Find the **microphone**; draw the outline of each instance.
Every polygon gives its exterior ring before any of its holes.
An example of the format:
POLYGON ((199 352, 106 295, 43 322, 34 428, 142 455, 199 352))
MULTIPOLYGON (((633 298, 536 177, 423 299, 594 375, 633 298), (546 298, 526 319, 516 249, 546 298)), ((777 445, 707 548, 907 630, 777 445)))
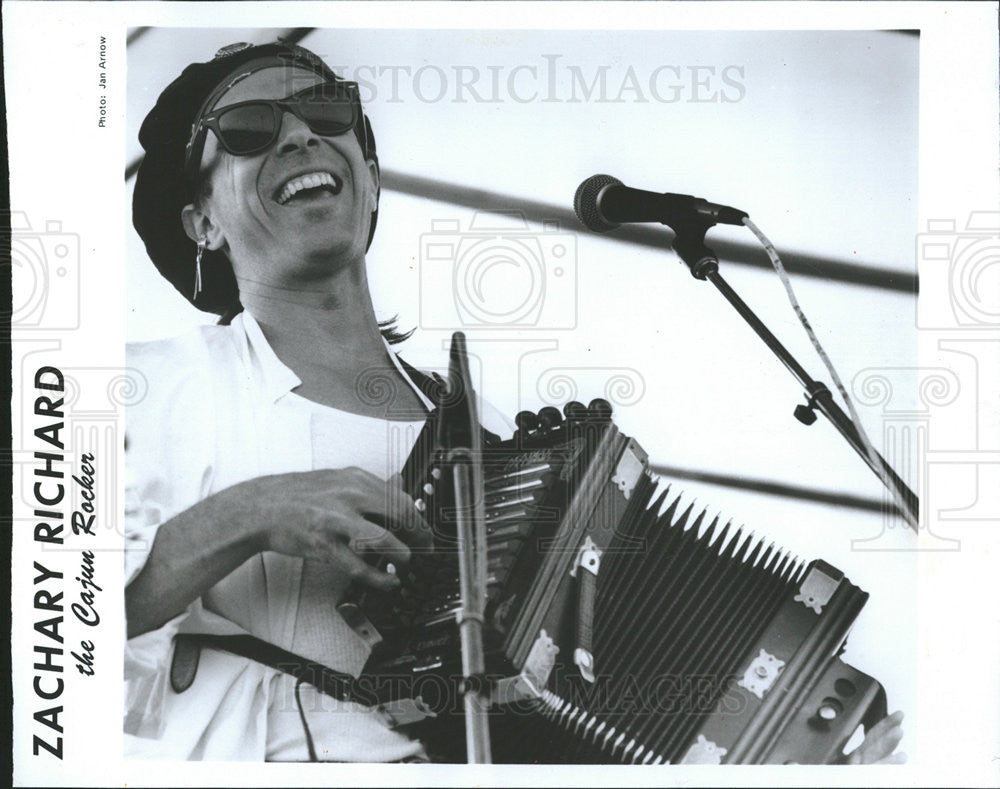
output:
POLYGON ((577 189, 574 199, 574 209, 581 222, 589 229, 596 232, 604 232, 615 229, 625 222, 657 222, 668 225, 676 231, 678 224, 695 220, 706 227, 718 223, 742 225, 747 213, 731 207, 717 204, 689 195, 650 192, 625 186, 620 180, 608 175, 598 174, 583 181, 577 189))

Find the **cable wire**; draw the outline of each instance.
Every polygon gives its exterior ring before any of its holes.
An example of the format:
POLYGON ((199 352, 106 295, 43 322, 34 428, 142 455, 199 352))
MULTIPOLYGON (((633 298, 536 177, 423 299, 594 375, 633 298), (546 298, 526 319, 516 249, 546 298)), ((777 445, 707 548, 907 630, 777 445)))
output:
MULTIPOLYGON (((782 283, 792 307, 848 408, 853 425, 865 449, 866 455, 878 474, 892 494, 897 505, 906 520, 910 520, 910 512, 900 491, 891 481, 881 457, 875 449, 862 425, 859 415, 831 360, 820 342, 796 297, 789 277, 774 246, 756 224, 748 217, 744 217, 743 222, 753 233, 759 239, 782 283)), ((915 529, 918 524, 912 523, 915 529)))
POLYGON ((310 762, 317 762, 319 761, 309 726, 305 714, 300 695, 300 687, 304 681, 301 677, 297 679, 294 688, 294 694, 299 714, 303 729, 310 762))

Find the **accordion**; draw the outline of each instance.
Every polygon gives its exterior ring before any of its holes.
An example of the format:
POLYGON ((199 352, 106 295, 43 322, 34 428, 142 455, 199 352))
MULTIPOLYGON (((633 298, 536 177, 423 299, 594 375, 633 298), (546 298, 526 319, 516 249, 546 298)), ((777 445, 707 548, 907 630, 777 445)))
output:
MULTIPOLYGON (((885 695, 879 683, 839 659, 848 632, 869 596, 823 560, 804 565, 793 556, 688 507, 654 479, 641 446, 615 428, 606 400, 518 414, 514 439, 502 442, 488 436, 481 449, 487 543, 487 599, 483 629, 493 761, 508 763, 828 763, 838 761, 845 743, 859 725, 869 726, 886 715, 885 695)), ((362 677, 386 710, 398 710, 397 722, 421 738, 435 761, 465 761, 461 692, 463 685, 456 614, 459 605, 454 500, 442 481, 432 425, 426 426, 403 471, 408 489, 420 500, 435 531, 435 551, 414 555, 398 593, 368 593, 354 614, 377 632, 376 643, 362 677)))

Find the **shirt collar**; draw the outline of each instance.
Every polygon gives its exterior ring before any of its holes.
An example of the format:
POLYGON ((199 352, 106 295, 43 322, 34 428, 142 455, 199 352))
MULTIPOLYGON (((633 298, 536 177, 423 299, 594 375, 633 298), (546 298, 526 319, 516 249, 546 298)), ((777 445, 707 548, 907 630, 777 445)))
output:
MULTIPOLYGON (((263 393, 269 402, 276 402, 302 383, 301 379, 286 365, 277 356, 271 347, 257 321, 245 308, 232 320, 232 325, 243 331, 250 354, 250 361, 259 376, 263 393)), ((383 336, 382 340, 390 359, 397 370, 416 393, 428 410, 433 410, 435 406, 411 379, 402 366, 397 356, 383 336)))
POLYGON ((301 379, 286 365, 279 359, 267 341, 260 326, 252 315, 245 308, 232 322, 233 326, 243 331, 249 351, 249 360, 260 381, 264 397, 270 402, 275 402, 301 384, 301 379))

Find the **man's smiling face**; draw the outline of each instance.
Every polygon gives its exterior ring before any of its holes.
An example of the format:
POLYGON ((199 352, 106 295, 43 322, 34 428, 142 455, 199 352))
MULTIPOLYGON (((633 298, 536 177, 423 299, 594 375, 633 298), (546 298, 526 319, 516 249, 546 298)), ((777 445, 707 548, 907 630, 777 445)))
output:
MULTIPOLYGON (((237 157, 224 151, 212 131, 208 131, 200 165, 200 179, 208 185, 200 208, 210 220, 209 242, 212 248, 226 248, 238 280, 292 288, 330 275, 338 267, 364 258, 371 214, 376 206, 377 174, 374 162, 366 161, 355 134, 350 131, 332 137, 315 134, 303 120, 287 111, 282 114, 281 128, 275 142, 261 153, 237 157)), ((305 69, 276 67, 259 70, 236 82, 216 103, 214 109, 256 99, 283 99, 325 81, 323 77, 305 69)))

